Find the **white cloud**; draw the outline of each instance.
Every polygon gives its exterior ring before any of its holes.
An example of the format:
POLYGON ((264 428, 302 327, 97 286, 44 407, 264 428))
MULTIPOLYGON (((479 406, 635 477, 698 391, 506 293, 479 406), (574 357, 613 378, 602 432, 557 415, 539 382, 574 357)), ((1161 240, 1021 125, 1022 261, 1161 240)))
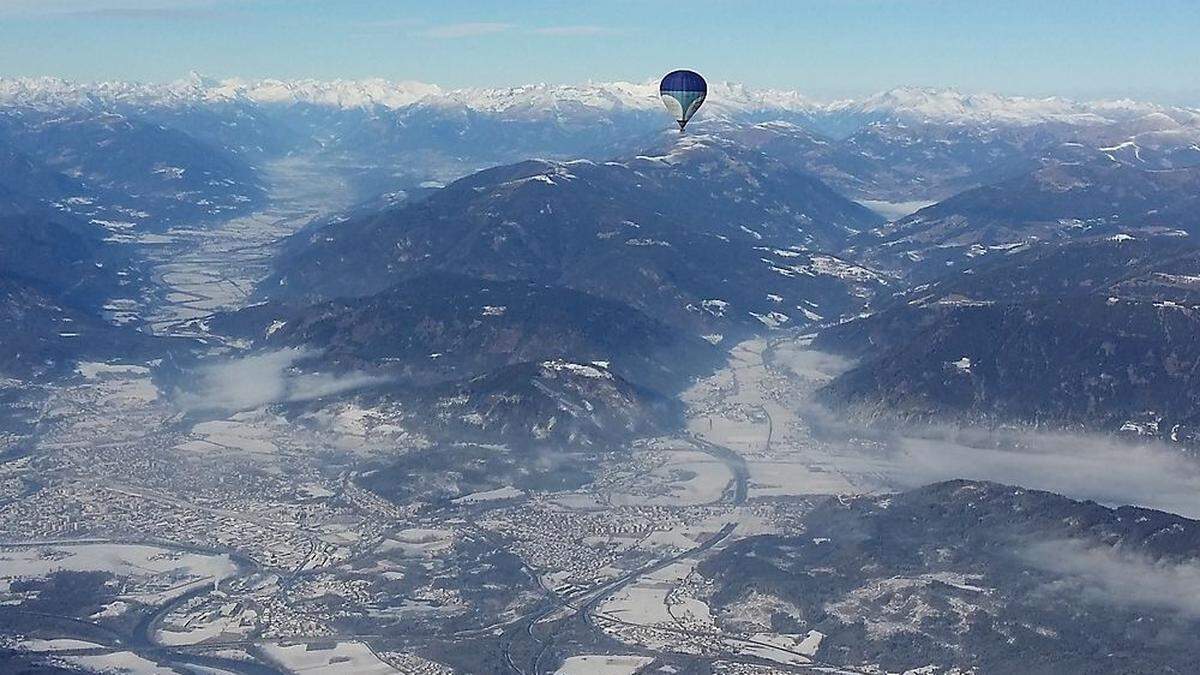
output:
POLYGON ((615 34, 619 31, 607 27, 591 25, 565 25, 563 26, 550 26, 531 29, 529 32, 537 35, 571 37, 609 35, 615 34))
POLYGON ((400 30, 411 30, 423 26, 424 22, 418 19, 408 18, 393 19, 356 22, 352 24, 355 28, 378 30, 387 30, 391 31, 400 30))
MULTIPOLYGON (((1010 428, 996 429, 929 424, 882 429, 863 424, 862 418, 849 419, 822 406, 814 404, 804 406, 802 413, 821 439, 837 449, 833 463, 836 469, 859 476, 865 485, 878 490, 903 490, 952 479, 984 480, 1053 492, 1077 499, 1089 499, 1108 505, 1136 505, 1200 519, 1200 464, 1176 447, 1153 441, 1139 442, 1098 434, 1036 431, 1010 428)), ((776 356, 803 376, 824 383, 844 369, 849 362, 811 349, 793 353, 781 348, 776 356)))
POLYGON ((1156 561, 1140 554, 1103 547, 1091 546, 1076 540, 1037 543, 1021 552, 1023 558, 1036 567, 1063 576, 1054 584, 1055 590, 1063 590, 1089 601, 1127 606, 1162 608, 1175 611, 1190 617, 1200 617, 1200 563, 1194 561, 1179 563, 1156 561))
POLYGON ((901 487, 913 487, 939 481, 959 478, 990 481, 1049 491, 1080 499, 1089 499, 1109 505, 1135 505, 1167 511, 1190 517, 1200 517, 1200 467, 1177 450, 1158 444, 1137 444, 1099 435, 970 431, 955 429, 927 429, 919 436, 912 432, 892 438, 891 476, 901 487))
POLYGON ((200 366, 192 375, 191 386, 177 394, 175 403, 188 412, 205 412, 249 410, 274 403, 304 401, 340 393, 380 383, 385 379, 360 373, 339 374, 301 373, 292 366, 313 355, 311 351, 296 349, 287 349, 200 366))
MULTIPOLYGON (((440 39, 458 39, 506 33, 552 37, 582 37, 617 34, 615 29, 594 25, 568 25, 527 28, 509 22, 467 22, 460 23, 430 26, 419 30, 415 33, 421 36, 440 39)), ((371 24, 374 28, 411 26, 414 22, 400 20, 371 24)))
POLYGON ((442 39, 455 39, 488 35, 506 32, 515 29, 515 24, 499 22, 468 22, 462 23, 439 25, 423 30, 420 34, 427 37, 442 39))

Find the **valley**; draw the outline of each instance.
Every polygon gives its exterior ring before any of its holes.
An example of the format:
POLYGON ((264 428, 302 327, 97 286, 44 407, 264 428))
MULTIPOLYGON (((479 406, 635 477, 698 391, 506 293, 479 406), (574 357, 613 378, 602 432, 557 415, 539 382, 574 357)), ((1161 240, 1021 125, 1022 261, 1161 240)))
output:
MULTIPOLYGON (((486 672, 551 672, 562 659, 647 659, 688 669, 702 662, 714 672, 881 672, 877 667, 830 663, 821 656, 822 631, 814 629, 773 632, 768 625, 734 631, 724 626, 770 610, 772 599, 720 611, 701 566, 747 538, 797 535, 806 531, 805 516, 825 499, 885 494, 907 482, 894 457, 877 438, 822 438, 821 419, 808 416, 813 393, 849 364, 806 347, 806 338, 795 334, 742 341, 729 350, 728 364, 685 390, 686 433, 636 442, 628 451, 589 458, 593 480, 576 489, 497 487, 436 504, 396 504, 361 486, 359 476, 384 458, 421 452, 428 442, 325 417, 298 426, 265 409, 183 420, 142 364, 88 366, 74 385, 57 390, 46 411, 67 424, 45 426, 34 455, 23 465, 8 464, 10 481, 35 472, 45 484, 35 511, 30 503, 5 509, 6 538, 14 550, 46 560, 67 541, 90 541, 96 546, 167 542, 232 551, 240 562, 237 571, 160 605, 128 590, 99 600, 128 618, 143 616, 144 637, 94 634, 110 621, 102 609, 77 627, 57 629, 51 641, 27 643, 70 664, 116 657, 175 669, 197 663, 242 672, 270 672, 303 663, 332 668, 342 653, 362 652, 353 663, 372 672, 486 672), (443 648, 450 642, 478 645, 468 652, 443 648)), ((238 265, 227 275, 253 282, 254 267, 238 265)))
MULTIPOLYGON (((515 489, 509 485, 465 495, 440 506, 394 504, 359 485, 358 475, 382 458, 420 452, 429 441, 400 437, 379 425, 355 427, 349 413, 296 425, 268 408, 181 418, 173 392, 154 380, 151 363, 83 364, 75 380, 48 392, 36 444, 23 462, 6 464, 7 482, 35 475, 42 484, 37 502, 14 502, 5 507, 5 539, 24 555, 54 561, 52 551, 76 540, 114 548, 106 556, 121 560, 123 542, 168 542, 229 550, 241 561, 237 570, 161 603, 126 591, 103 599, 109 608, 49 641, 27 643, 63 662, 85 664, 118 658, 173 668, 199 663, 263 673, 293 662, 296 649, 318 663, 356 645, 370 645, 380 672, 409 669, 447 639, 488 642, 494 620, 511 627, 497 643, 515 672, 544 672, 581 641, 616 640, 635 652, 662 651, 686 633, 696 646, 680 650, 679 658, 700 655, 724 664, 813 663, 812 659, 750 636, 706 645, 703 602, 689 598, 695 565, 738 537, 789 530, 800 506, 819 495, 868 490, 865 477, 845 475, 827 460, 830 451, 809 436, 798 408, 825 374, 770 365, 796 348, 794 338, 750 339, 732 349, 729 365, 687 389, 687 434, 639 441, 627 451, 593 457, 595 479, 577 490, 515 489), (94 636, 100 626, 139 616, 146 634, 94 636), (517 584, 508 591, 465 581, 483 569, 517 584), (398 620, 410 625, 401 635, 386 627, 398 620), (453 593, 439 589, 455 578, 453 593)), ((171 244, 146 243, 158 288, 146 296, 145 321, 158 334, 208 338, 197 318, 246 302, 276 241, 307 223, 317 205, 335 204, 336 191, 301 192, 312 175, 294 166, 279 169, 273 190, 297 196, 268 211, 201 232, 167 232, 171 244)), ((456 662, 457 667, 473 672, 483 663, 456 662)), ((100 568, 123 579, 127 569, 100 568)))
POLYGON ((196 78, 155 86, 0 80, 0 478, 0 671, 165 673, 566 673, 957 675, 978 672, 1186 672, 1200 613, 1191 593, 1200 563, 1200 466, 1195 459, 1200 268, 1193 211, 1200 112, 1132 101, 1092 103, 905 89, 833 104, 723 84, 686 134, 661 131, 651 87, 626 83, 452 91, 409 83, 225 81, 196 78))
MULTIPOLYGON (((762 360, 767 343, 759 339, 738 346, 732 364, 687 393, 691 434, 636 443, 630 454, 601 458, 594 483, 571 491, 498 489, 465 496, 440 508, 394 505, 356 484, 357 464, 421 448, 338 428, 288 429, 282 419, 260 411, 198 422, 178 419, 167 393, 157 389, 141 365, 95 367, 74 386, 59 391, 47 406, 71 424, 46 428, 25 470, 49 481, 37 504, 5 509, 5 540, 44 542, 15 549, 44 558, 58 541, 170 541, 229 549, 247 563, 241 572, 161 606, 125 593, 111 600, 128 613, 151 612, 156 617, 146 640, 45 648, 65 661, 126 653, 166 667, 185 666, 192 656, 258 660, 269 668, 282 645, 307 645, 314 659, 324 658, 323 644, 368 644, 393 669, 448 639, 487 641, 487 608, 498 589, 464 588, 447 595, 436 587, 482 565, 498 578, 513 576, 517 594, 497 617, 520 635, 501 642, 516 672, 543 672, 579 638, 579 628, 628 644, 628 649, 662 651, 679 630, 695 635, 693 620, 671 618, 694 565, 734 538, 766 532, 785 532, 797 513, 787 504, 852 487, 846 478, 820 466, 818 444, 802 436, 802 418, 775 400, 780 382, 791 381, 803 392, 812 383, 769 368, 762 360), (384 627, 397 620, 419 623, 399 636, 384 627)), ((732 639, 727 646, 680 652, 733 663, 761 663, 764 646, 732 639)), ((455 662, 469 672, 483 667, 481 663, 455 662)), ((10 465, 10 479, 19 480, 23 472, 10 465)))
MULTIPOLYGON (((237 309, 247 304, 256 284, 269 275, 276 248, 284 237, 293 234, 318 217, 340 212, 351 206, 351 191, 345 180, 310 157, 292 157, 271 162, 263 170, 269 208, 244 216, 201 227, 180 227, 134 239, 140 254, 148 262, 153 283, 147 297, 139 301, 142 311, 122 314, 129 320, 146 323, 153 334, 196 337, 196 322, 217 312, 237 309)), ((112 303, 117 307, 126 307, 127 300, 112 303)))

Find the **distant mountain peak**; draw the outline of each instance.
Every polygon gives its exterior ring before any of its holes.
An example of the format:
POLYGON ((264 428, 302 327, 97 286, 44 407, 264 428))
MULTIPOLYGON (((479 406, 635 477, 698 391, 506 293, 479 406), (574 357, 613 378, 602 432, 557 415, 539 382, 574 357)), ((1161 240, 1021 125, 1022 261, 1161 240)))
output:
MULTIPOLYGON (((646 111, 659 109, 656 82, 589 82, 581 84, 555 84, 539 83, 506 87, 446 89, 426 82, 373 79, 350 80, 213 78, 193 71, 184 78, 168 83, 103 82, 83 83, 52 77, 0 78, 0 106, 28 106, 43 107, 128 104, 171 106, 220 101, 239 101, 261 104, 307 104, 344 108, 375 107, 398 109, 416 105, 438 108, 459 108, 488 113, 553 112, 568 108, 601 111, 627 110, 646 111)), ((740 83, 713 82, 704 116, 714 120, 733 113, 768 113, 772 111, 813 116, 841 115, 901 119, 912 121, 1034 123, 1053 121, 1081 124, 1133 118, 1159 113, 1178 121, 1200 118, 1198 112, 1124 99, 1083 103, 1059 97, 1006 96, 992 93, 964 93, 954 89, 913 86, 898 87, 863 98, 821 102, 794 90, 752 88, 740 83)))

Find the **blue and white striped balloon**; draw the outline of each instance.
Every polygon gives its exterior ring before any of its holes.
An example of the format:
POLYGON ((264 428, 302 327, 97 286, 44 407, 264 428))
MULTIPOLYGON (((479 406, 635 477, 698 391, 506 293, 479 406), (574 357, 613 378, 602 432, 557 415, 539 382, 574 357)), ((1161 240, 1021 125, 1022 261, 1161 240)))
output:
POLYGON ((664 104, 677 121, 681 133, 688 122, 703 103, 706 97, 707 87, 704 78, 694 71, 686 70, 677 70, 667 74, 660 83, 660 96, 664 104))

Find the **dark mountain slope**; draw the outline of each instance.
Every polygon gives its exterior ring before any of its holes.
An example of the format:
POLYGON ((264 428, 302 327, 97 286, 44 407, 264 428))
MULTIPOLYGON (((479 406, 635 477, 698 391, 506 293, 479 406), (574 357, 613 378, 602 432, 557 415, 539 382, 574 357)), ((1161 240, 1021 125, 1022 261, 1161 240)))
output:
POLYGON ((1172 593, 1173 579, 1185 579, 1200 567, 1200 523, 1166 513, 1130 507, 1113 509, 1048 493, 979 482, 950 481, 895 495, 828 500, 805 518, 804 536, 759 536, 737 541, 698 568, 714 585, 709 603, 719 624, 730 631, 824 632, 817 658, 843 666, 876 663, 889 673, 933 666, 932 672, 1011 672, 1034 673, 1095 672, 1148 673, 1189 672, 1198 654, 1191 636, 1200 627, 1190 601, 1172 593))
MULTIPOLYGON (((681 421, 681 405, 672 399, 633 384, 609 370, 605 364, 555 359, 516 363, 465 379, 424 384, 387 378, 386 371, 370 371, 377 379, 365 384, 353 395, 330 396, 285 406, 287 413, 309 419, 349 419, 351 424, 386 435, 398 429, 419 434, 435 443, 448 446, 464 443, 502 445, 519 452, 546 450, 551 453, 585 450, 606 451, 619 448, 634 438, 660 434, 677 427, 681 421)), ((305 360, 296 366, 306 372, 314 363, 305 360)))
MULTIPOLYGON (((45 202, 13 189, 10 184, 52 195, 56 188, 66 183, 54 175, 33 169, 31 174, 0 175, 0 346, 0 373, 24 379, 63 370, 74 360, 143 352, 148 341, 143 335, 111 326, 99 318, 104 302, 139 276, 127 252, 105 241, 106 230, 48 206, 45 202)), ((5 167, 30 166, 20 155, 9 153, 5 167)))
POLYGON ((62 200, 68 196, 81 194, 82 186, 76 181, 63 174, 47 169, 28 155, 19 151, 7 143, 0 141, 0 191, 0 196, 0 202, 5 210, 13 210, 12 195, 20 195, 29 202, 45 205, 62 200))
POLYGON ((1141 433, 1192 443, 1200 437, 1200 382, 1196 368, 1200 355, 1200 250, 1179 236, 1143 240, 1121 237, 1033 247, 993 258, 962 274, 902 295, 876 313, 823 331, 813 347, 861 358, 859 365, 832 381, 821 393, 826 402, 886 417, 897 416, 926 420, 947 416, 987 422, 1010 422, 1141 433))
POLYGON ((371 297, 338 300, 307 307, 289 307, 270 304, 256 306, 212 321, 213 329, 254 339, 259 348, 304 347, 322 352, 321 361, 334 369, 380 369, 414 381, 458 379, 526 361, 565 359, 608 362, 612 371, 637 384, 660 390, 673 390, 698 370, 714 366, 721 358, 719 350, 699 337, 684 335, 626 305, 563 288, 548 287, 529 281, 487 281, 456 275, 437 273, 410 279, 371 297))
POLYGON ((155 347, 152 338, 127 328, 110 325, 91 313, 64 302, 31 285, 0 275, 0 360, 0 375, 22 379, 36 378, 69 371, 74 361, 87 359, 136 358, 149 354, 155 347))
MULTIPOLYGON (((257 172, 238 156, 221 147, 203 143, 185 133, 134 117, 107 111, 81 109, 51 114, 28 110, 0 110, 0 142, 20 152, 43 170, 68 176, 73 182, 68 199, 55 202, 62 208, 90 217, 130 222, 147 229, 161 228, 177 223, 211 219, 243 212, 261 202, 264 194, 257 172)), ((27 196, 44 201, 53 198, 39 191, 30 191, 27 196)))
POLYGON ((400 401, 403 409, 411 410, 435 433, 451 439, 509 443, 519 447, 610 447, 640 436, 654 435, 677 424, 681 415, 679 406, 671 400, 632 385, 601 365, 558 360, 549 360, 508 366, 464 382, 440 386, 422 391, 404 405, 405 397, 389 396, 390 401, 400 401))
POLYGON ((1019 177, 967 191, 872 232, 855 243, 875 263, 889 268, 908 269, 917 280, 927 280, 944 273, 948 266, 969 264, 969 259, 999 248, 1033 240, 1049 241, 1125 232, 1179 230, 1200 235, 1200 168, 1146 170, 1106 160, 1092 160, 1075 163, 1055 163, 1019 177))
POLYGON ((484 171, 463 179, 419 202, 375 216, 335 224, 292 242, 266 292, 277 298, 323 298, 374 293, 403 279, 438 270, 496 279, 521 279, 571 288, 627 304, 667 323, 702 330, 751 330, 760 323, 804 322, 806 310, 829 317, 854 308, 886 281, 869 271, 815 251, 839 249, 856 231, 879 223, 879 217, 841 197, 812 176, 791 169, 756 152, 707 137, 686 136, 659 152, 620 162, 528 162, 484 171))
POLYGON ((844 187, 857 196, 894 201, 944 199, 962 191, 1009 178, 1033 169, 1062 132, 1043 127, 1000 127, 992 124, 923 122, 889 119, 870 123, 838 142, 829 154, 826 163, 843 171, 847 177, 844 187))
POLYGON ((0 277, 16 280, 33 285, 53 297, 80 303, 86 307, 95 307, 121 284, 121 276, 129 276, 129 256, 103 240, 104 231, 98 227, 78 220, 71 215, 48 210, 22 196, 6 192, 0 183, 0 277))

